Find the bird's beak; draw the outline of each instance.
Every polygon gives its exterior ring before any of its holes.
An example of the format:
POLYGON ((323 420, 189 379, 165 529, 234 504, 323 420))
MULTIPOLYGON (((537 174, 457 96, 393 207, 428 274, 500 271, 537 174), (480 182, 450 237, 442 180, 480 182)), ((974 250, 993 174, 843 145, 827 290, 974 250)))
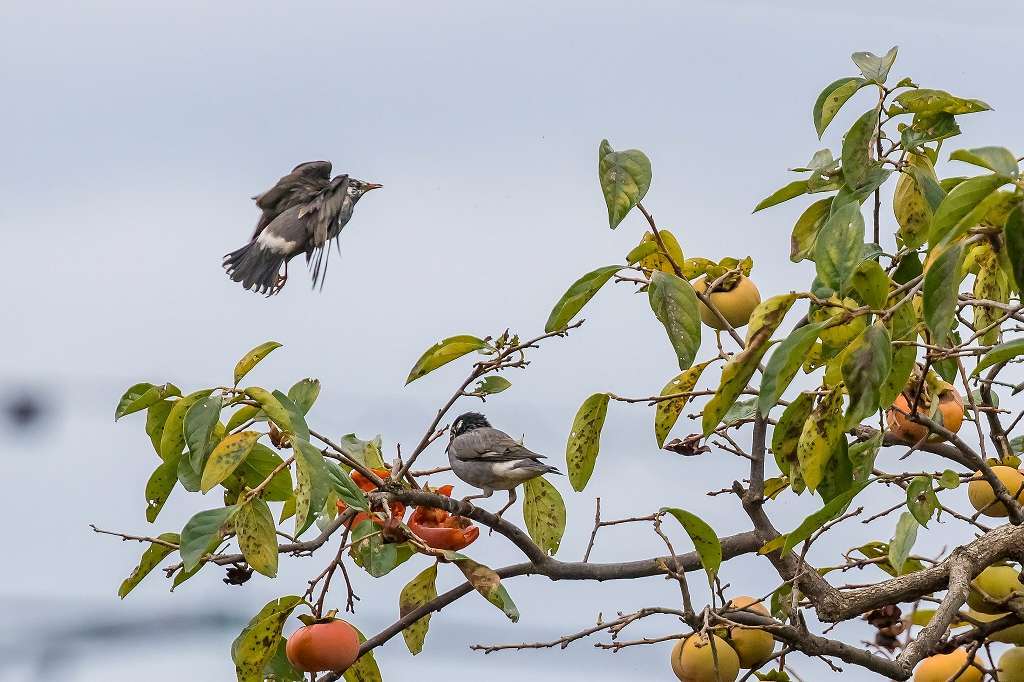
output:
POLYGON ((374 183, 366 183, 364 186, 366 191, 377 189, 383 187, 383 185, 374 183))

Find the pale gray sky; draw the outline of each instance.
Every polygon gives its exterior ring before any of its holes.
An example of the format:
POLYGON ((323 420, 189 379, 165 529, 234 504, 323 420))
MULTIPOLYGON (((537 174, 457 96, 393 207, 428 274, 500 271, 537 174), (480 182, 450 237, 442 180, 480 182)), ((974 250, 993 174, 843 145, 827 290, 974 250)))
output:
MULTIPOLYGON (((176 530, 195 511, 214 503, 176 493, 154 528, 144 522, 142 486, 156 462, 137 416, 114 425, 111 412, 123 388, 139 380, 172 381, 188 389, 225 381, 239 354, 270 337, 285 344, 252 377, 278 387, 312 374, 325 383, 312 423, 330 433, 384 434, 385 444, 412 444, 463 373, 464 363, 402 388, 411 363, 435 339, 455 333, 537 332, 566 286, 586 270, 619 260, 643 233, 637 215, 610 232, 595 176, 597 142, 644 149, 654 162, 654 182, 645 203, 691 255, 755 257, 754 276, 765 296, 807 286, 814 270, 788 263, 787 236, 803 202, 752 215, 750 209, 818 148, 809 113, 822 86, 854 72, 850 51, 902 48, 893 75, 991 102, 996 111, 968 118, 956 146, 999 144, 1024 150, 1019 34, 1024 9, 1013 2, 860 4, 790 2, 247 3, 7 2, 0 8, 3 163, 0 167, 0 222, 6 254, 6 322, 0 342, 0 391, 39 387, 52 401, 54 417, 43 434, 0 433, 9 549, 0 568, 0 599, 33 613, 29 629, 64 629, 47 605, 56 605, 89 622, 186 615, 209 606, 246 618, 268 598, 301 590, 320 561, 288 560, 280 578, 227 589, 212 570, 171 595, 155 574, 122 605, 113 594, 141 549, 90 534, 87 523, 142 533, 176 530), (220 271, 220 255, 242 244, 257 216, 250 199, 299 161, 331 158, 337 170, 386 185, 360 203, 322 294, 310 292, 300 267, 281 296, 267 300, 241 290, 220 271)), ((419 665, 441 674, 471 671, 495 679, 565 680, 569 665, 587 667, 596 679, 668 678, 667 647, 635 648, 612 656, 579 643, 567 653, 531 652, 483 657, 464 648, 477 641, 525 641, 582 629, 598 615, 677 600, 671 585, 657 579, 629 585, 561 584, 519 578, 508 585, 524 616, 517 626, 471 595, 433 619, 425 652, 414 661, 396 639, 377 654, 387 680, 405 679, 419 665)), ((648 396, 675 374, 673 354, 643 298, 611 286, 588 307, 584 329, 535 353, 531 369, 485 406, 493 422, 560 460, 572 415, 594 390, 648 396)), ((596 475, 582 495, 560 480, 571 524, 559 557, 581 556, 598 494, 608 518, 651 511, 669 503, 696 511, 724 534, 746 528, 737 506, 702 494, 744 475, 742 463, 724 453, 682 460, 654 449, 648 408, 612 404, 596 475)), ((67 680, 130 679, 137 665, 153 665, 165 678, 228 679, 230 628, 187 639, 182 625, 174 636, 187 656, 141 657, 142 641, 83 640, 84 663, 61 671, 67 680)), ((422 566, 411 563, 377 584, 360 573, 358 627, 373 633, 397 616, 397 590, 422 566)), ((3 615, 0 632, 17 654, 0 663, 0 680, 52 679, 32 668, 41 653, 22 644, 23 627, 3 615)), ((612 528, 600 536, 595 559, 612 560, 659 552, 658 539, 612 528)), ((748 557, 725 568, 724 579, 756 595, 775 586, 766 562, 748 557)), ((824 142, 836 150, 840 135, 871 102, 865 93, 838 116, 824 142)), ((496 538, 484 538, 473 554, 494 566, 519 560, 496 538)), ((774 511, 782 527, 793 525, 816 504, 805 497, 774 511)), ((884 537, 854 523, 827 553, 884 537)), ((922 533, 921 547, 936 549, 949 540, 941 527, 922 533)), ((802 661, 806 679, 829 677, 820 662, 802 661)), ((638 634, 679 631, 672 622, 651 623, 638 634)), ((871 633, 853 623, 837 631, 857 641, 871 633)), ((440 465, 445 456, 435 447, 422 463, 440 465)))

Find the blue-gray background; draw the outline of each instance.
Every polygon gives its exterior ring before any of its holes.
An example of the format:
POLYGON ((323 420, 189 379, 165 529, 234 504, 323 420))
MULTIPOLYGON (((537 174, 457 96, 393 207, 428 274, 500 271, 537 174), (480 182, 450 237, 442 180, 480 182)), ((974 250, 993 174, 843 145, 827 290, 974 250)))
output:
MULTIPOLYGON (((537 332, 568 282, 595 266, 618 261, 644 229, 635 214, 611 233, 595 178, 597 142, 645 149, 656 169, 647 204, 691 256, 755 256, 755 278, 766 296, 806 285, 812 270, 787 261, 787 234, 804 201, 751 216, 750 207, 819 149, 810 120, 811 103, 826 82, 854 72, 849 52, 902 47, 893 75, 989 101, 996 111, 969 117, 957 146, 1000 144, 1024 150, 1019 38, 1024 9, 1006 2, 835 5, 817 2, 440 2, 210 3, 4 2, 0 14, 3 162, 0 167, 0 226, 5 255, 0 393, 8 401, 25 390, 45 400, 46 416, 35 428, 0 430, 4 547, 0 575, 0 680, 231 679, 228 646, 239 624, 270 597, 300 591, 322 561, 288 559, 277 582, 258 577, 241 589, 222 585, 218 571, 206 571, 172 595, 156 573, 122 604, 114 593, 143 548, 90 533, 87 523, 144 534, 178 529, 191 513, 217 503, 176 493, 153 528, 144 521, 143 483, 156 462, 138 416, 113 424, 112 409, 123 388, 139 380, 173 381, 188 389, 225 381, 239 354, 270 337, 286 345, 258 368, 252 379, 283 388, 304 375, 318 376, 325 386, 311 420, 328 433, 382 434, 390 454, 398 441, 410 447, 465 368, 453 365, 403 389, 404 376, 419 353, 437 338, 455 333, 537 332), (244 292, 222 275, 218 257, 244 241, 256 217, 249 198, 301 160, 333 159, 336 170, 385 184, 360 204, 322 294, 310 292, 300 267, 283 295, 267 300, 244 292)), ((435 616, 424 654, 413 660, 398 638, 377 653, 386 679, 407 679, 418 666, 439 673, 550 681, 576 677, 668 679, 667 646, 631 648, 614 656, 579 642, 566 652, 471 653, 470 643, 537 640, 584 628, 600 614, 677 601, 679 592, 662 580, 603 585, 519 579, 508 584, 524 616, 516 626, 473 595, 435 616)), ((673 354, 643 299, 611 286, 591 304, 583 330, 534 354, 529 372, 511 376, 514 388, 485 405, 494 422, 558 460, 577 405, 592 391, 648 396, 673 375, 673 354)), ((730 500, 703 495, 744 475, 742 462, 724 452, 682 460, 654 448, 648 407, 612 404, 596 474, 585 494, 571 494, 563 479, 571 526, 558 556, 578 559, 590 528, 594 496, 602 495, 606 518, 649 512, 667 503, 699 512, 723 534, 744 529, 746 523, 730 500)), ((378 584, 357 573, 358 626, 372 634, 397 616, 396 592, 419 568, 408 564, 378 584)), ((599 536, 595 560, 625 559, 660 552, 650 532, 619 527, 599 536)), ((776 585, 766 562, 745 557, 722 572, 739 593, 764 594, 776 585)), ((815 560, 835 561, 838 550, 892 533, 892 516, 872 531, 853 521, 815 560)), ((472 553, 494 566, 519 560, 499 539, 484 537, 472 553)), ((866 92, 848 106, 825 138, 833 148, 854 117, 873 104, 866 92)), ((816 503, 806 497, 773 508, 781 527, 791 526, 816 503)), ((947 524, 922 533, 918 551, 932 554, 954 540, 947 524)), ((677 632, 680 625, 665 620, 636 628, 637 635, 677 632)), ((830 676, 820 661, 796 662, 806 680, 830 676)), ((871 635, 855 622, 835 631, 855 642, 871 635)), ((442 464, 441 448, 433 448, 420 463, 442 464)), ((444 586, 458 577, 442 570, 444 586)))

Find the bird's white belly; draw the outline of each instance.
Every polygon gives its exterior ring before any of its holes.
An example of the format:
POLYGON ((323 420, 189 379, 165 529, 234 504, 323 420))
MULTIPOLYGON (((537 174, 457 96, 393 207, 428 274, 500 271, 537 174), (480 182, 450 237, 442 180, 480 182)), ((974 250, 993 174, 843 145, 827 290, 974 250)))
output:
POLYGON ((279 236, 271 234, 266 228, 257 239, 257 243, 262 247, 273 252, 285 254, 290 253, 294 248, 296 243, 279 236))
POLYGON ((455 473, 466 482, 477 487, 496 490, 508 490, 535 476, 535 472, 531 472, 528 468, 516 468, 518 461, 492 463, 471 461, 453 463, 457 467, 455 473))

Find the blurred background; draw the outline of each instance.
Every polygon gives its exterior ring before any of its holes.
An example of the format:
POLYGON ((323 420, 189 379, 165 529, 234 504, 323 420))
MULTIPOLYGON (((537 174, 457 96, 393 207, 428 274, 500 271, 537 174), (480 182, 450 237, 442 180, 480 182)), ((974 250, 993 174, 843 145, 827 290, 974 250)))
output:
MULTIPOLYGON (((964 135, 948 149, 993 144, 1024 150, 1019 38, 1024 8, 1012 2, 951 3, 689 2, 195 2, 3 2, 0 11, 3 162, 0 166, 0 226, 4 248, 4 323, 0 343, 0 504, 7 527, 0 570, 0 681, 233 680, 228 646, 242 624, 270 597, 301 592, 327 559, 287 559, 276 581, 257 576, 242 588, 223 585, 220 571, 207 569, 172 594, 157 570, 122 603, 115 593, 144 547, 91 533, 88 524, 144 535, 177 530, 194 512, 220 503, 176 491, 153 527, 145 522, 143 486, 157 462, 138 414, 113 423, 113 407, 127 385, 171 380, 187 391, 226 381, 239 355, 268 338, 285 344, 252 374, 260 384, 283 388, 308 375, 324 383, 310 423, 328 434, 383 435, 387 455, 413 444, 464 373, 465 361, 402 388, 411 363, 436 339, 457 333, 539 332, 553 303, 578 275, 621 258, 644 232, 637 214, 610 232, 595 174, 598 141, 647 151, 655 171, 646 205, 692 257, 754 256, 754 278, 765 296, 808 286, 814 268, 788 262, 788 235, 803 200, 751 216, 750 209, 825 143, 837 151, 841 133, 873 102, 866 92, 845 107, 821 143, 814 137, 810 108, 824 84, 856 72, 848 53, 901 46, 892 76, 988 101, 995 111, 964 118, 964 135), (385 187, 365 198, 342 238, 323 293, 310 292, 300 267, 281 296, 263 300, 227 280, 219 257, 245 242, 258 214, 250 199, 297 163, 313 158, 385 187)), ((406 679, 417 671, 511 679, 670 679, 667 644, 609 654, 583 640, 564 650, 479 655, 469 644, 545 640, 591 626, 599 615, 678 602, 678 589, 660 579, 618 584, 561 583, 521 577, 507 584, 523 615, 515 626, 473 594, 434 616, 423 654, 412 659, 399 637, 376 653, 386 681, 406 679)), ((484 406, 493 423, 559 460, 577 406, 593 391, 650 396, 676 373, 673 353, 643 298, 610 286, 589 305, 583 329, 532 354, 533 365, 484 406)), ((595 476, 583 494, 557 479, 570 513, 559 558, 581 558, 598 496, 608 520, 677 505, 700 514, 724 535, 748 527, 733 501, 704 495, 744 476, 743 462, 723 451, 686 459, 656 450, 649 407, 612 403, 595 476)), ((358 628, 372 634, 397 618, 397 592, 423 565, 412 560, 379 582, 355 572, 358 628)), ((601 531, 593 560, 610 561, 660 554, 660 541, 645 528, 625 526, 601 531)), ((735 593, 764 595, 777 585, 766 561, 748 557, 728 564, 721 575, 735 593)), ((838 539, 815 547, 815 563, 836 563, 840 551, 872 539, 889 540, 896 518, 869 527, 849 521, 838 539)), ((948 523, 921 532, 916 553, 931 555, 971 534, 948 523)), ((496 535, 474 545, 474 557, 495 567, 520 560, 496 535)), ((819 504, 805 495, 772 508, 778 526, 788 530, 819 504)), ((680 632, 679 623, 649 619, 626 636, 680 632)), ((803 659, 795 667, 807 681, 833 678, 822 662, 803 659)), ((854 642, 874 636, 867 625, 853 621, 833 632, 854 642)), ((424 467, 446 463, 438 445, 419 461, 424 467)), ((461 580, 454 570, 441 570, 440 590, 461 580)), ((881 578, 873 571, 848 576, 852 583, 881 578)), ((944 467, 917 457, 906 466, 944 467)), ((696 430, 684 418, 673 435, 696 430)))

